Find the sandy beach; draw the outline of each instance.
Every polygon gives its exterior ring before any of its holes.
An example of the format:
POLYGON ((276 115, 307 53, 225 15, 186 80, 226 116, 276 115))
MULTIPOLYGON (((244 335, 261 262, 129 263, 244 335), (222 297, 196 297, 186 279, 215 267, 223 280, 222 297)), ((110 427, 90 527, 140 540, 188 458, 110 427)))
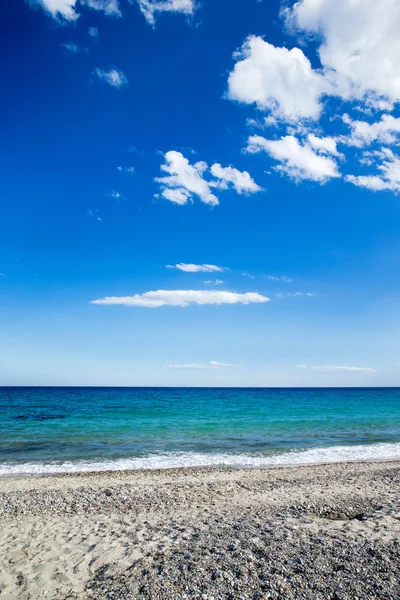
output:
POLYGON ((356 600, 378 598, 392 599, 400 597, 400 461, 353 463, 262 469, 185 469, 139 472, 113 472, 40 478, 4 479, 0 480, 0 597, 6 599, 33 600, 38 598, 95 600, 104 598, 145 599, 169 599, 198 598, 203 600, 232 599, 315 599, 356 600))

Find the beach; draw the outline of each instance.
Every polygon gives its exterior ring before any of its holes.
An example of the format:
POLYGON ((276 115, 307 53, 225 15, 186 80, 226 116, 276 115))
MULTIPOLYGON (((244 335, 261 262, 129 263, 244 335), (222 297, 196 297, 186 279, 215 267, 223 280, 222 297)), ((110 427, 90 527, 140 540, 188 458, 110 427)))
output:
POLYGON ((400 597, 400 461, 325 464, 255 469, 205 468, 74 474, 49 477, 5 478, 0 479, 0 598, 31 600, 38 598, 94 600, 106 598, 123 599, 169 599, 198 598, 203 600, 232 599, 324 599, 347 600, 400 597))

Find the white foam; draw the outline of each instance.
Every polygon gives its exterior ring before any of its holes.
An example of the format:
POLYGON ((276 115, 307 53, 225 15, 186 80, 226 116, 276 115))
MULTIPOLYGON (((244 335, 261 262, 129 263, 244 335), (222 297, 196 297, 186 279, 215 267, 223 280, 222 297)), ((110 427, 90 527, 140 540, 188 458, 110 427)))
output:
POLYGON ((81 472, 99 472, 109 470, 139 470, 196 467, 226 466, 231 467, 253 467, 340 462, 368 460, 383 460, 400 458, 400 443, 382 443, 373 445, 339 446, 293 451, 265 456, 246 454, 207 454, 191 452, 182 452, 155 454, 140 458, 136 457, 102 461, 94 460, 90 461, 40 462, 22 463, 18 464, 0 463, 0 476, 21 475, 40 475, 81 472))

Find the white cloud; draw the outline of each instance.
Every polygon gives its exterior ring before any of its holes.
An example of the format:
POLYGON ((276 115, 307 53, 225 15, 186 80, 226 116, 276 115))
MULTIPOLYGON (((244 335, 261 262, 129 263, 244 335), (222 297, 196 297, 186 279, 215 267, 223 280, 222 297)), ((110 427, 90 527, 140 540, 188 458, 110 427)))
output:
POLYGON ((123 15, 122 14, 119 7, 118 0, 84 0, 80 2, 91 8, 95 10, 103 11, 105 15, 109 16, 120 17, 123 15))
POLYGON ((165 306, 184 307, 191 305, 207 305, 236 304, 265 303, 270 299, 258 293, 243 293, 243 294, 226 291, 183 290, 157 290, 131 296, 121 297, 108 297, 101 299, 94 300, 90 303, 100 305, 116 305, 140 307, 157 308, 165 306))
POLYGON ((276 276, 266 275, 265 277, 268 279, 275 281, 282 281, 287 283, 291 283, 293 280, 294 279, 284 276, 276 276))
POLYGON ((337 143, 335 139, 331 137, 325 137, 321 138, 316 136, 315 134, 308 134, 308 141, 312 148, 318 152, 324 154, 330 154, 337 157, 344 158, 342 154, 337 150, 337 143))
POLYGON ((230 183, 232 184, 238 194, 244 194, 255 193, 263 189, 259 186, 258 186, 247 171, 242 172, 235 168, 231 167, 222 167, 218 162, 212 165, 210 170, 212 175, 220 181, 215 184, 210 184, 223 189, 227 189, 230 183))
POLYGON ((287 11, 292 25, 304 31, 320 36, 319 56, 327 77, 337 86, 335 93, 345 98, 367 98, 371 104, 382 107, 400 99, 400 63, 398 59, 400 52, 400 13, 398 0, 300 0, 294 4, 293 8, 287 11))
POLYGON ((221 285, 225 282, 222 280, 217 279, 213 280, 208 280, 204 281, 205 284, 210 285, 221 285))
POLYGON ((180 204, 186 204, 188 199, 192 199, 194 195, 198 196, 201 201, 212 206, 219 204, 219 200, 211 191, 209 183, 203 177, 203 173, 207 168, 207 164, 203 162, 198 162, 193 165, 179 152, 175 151, 168 151, 165 155, 165 164, 161 165, 161 169, 169 175, 155 179, 163 186, 161 193, 163 197, 173 202, 180 204))
POLYGON ((276 296, 277 298, 282 299, 289 297, 299 297, 304 296, 309 297, 313 297, 317 296, 317 294, 309 292, 301 292, 297 291, 297 292, 283 294, 281 293, 277 293, 276 296))
POLYGON ((30 4, 35 6, 36 5, 41 7, 50 15, 54 18, 58 18, 61 17, 67 20, 72 21, 77 19, 79 15, 75 11, 76 0, 31 0, 30 4))
POLYGON ((307 369, 307 365, 302 365, 302 364, 300 365, 296 365, 296 368, 307 369))
POLYGON ((346 176, 345 180, 359 187, 366 188, 375 191, 389 190, 395 192, 400 192, 400 158, 387 148, 385 148, 374 154, 378 156, 383 160, 378 166, 381 175, 364 175, 360 176, 350 175, 346 176))
POLYGON ((209 167, 203 160, 192 164, 180 152, 171 150, 164 155, 165 163, 160 168, 168 174, 155 180, 161 184, 161 195, 166 199, 176 204, 183 205, 190 201, 196 196, 204 203, 214 206, 219 204, 219 199, 212 193, 212 188, 227 189, 230 183, 239 194, 247 194, 259 192, 261 189, 246 171, 242 172, 232 167, 223 167, 217 163, 209 167), (204 178, 210 173, 215 179, 204 178))
POLYGON ((367 368, 352 366, 314 366, 311 368, 315 371, 324 372, 377 372, 377 370, 372 368, 367 368))
POLYGON ((62 43, 61 45, 66 51, 72 54, 77 53, 79 53, 80 49, 78 45, 72 42, 62 43))
POLYGON ((341 138, 342 143, 359 147, 364 147, 376 142, 387 144, 397 144, 399 141, 400 127, 400 118, 396 118, 388 114, 383 114, 380 121, 370 123, 358 120, 352 120, 348 114, 344 114, 342 119, 352 130, 350 136, 341 138))
POLYGON ((175 13, 181 13, 187 16, 193 16, 195 9, 195 0, 138 0, 139 7, 148 22, 154 26, 156 13, 168 12, 175 13))
POLYGON ((166 368, 173 368, 194 369, 212 369, 231 368, 239 367, 236 364, 224 363, 216 361, 211 361, 208 363, 203 363, 181 364, 172 364, 167 366, 166 368))
POLYGON ((265 41, 261 37, 249 36, 240 50, 235 56, 239 59, 236 63, 233 70, 229 75, 227 95, 229 99, 248 104, 256 104, 258 108, 270 111, 273 117, 290 121, 307 118, 312 119, 318 119, 321 112, 320 97, 330 91, 330 86, 322 74, 312 69, 311 63, 299 48, 288 49, 276 47, 265 41))
POLYGON ((121 166, 117 166, 117 171, 124 173, 128 175, 132 175, 134 174, 136 170, 135 167, 131 166, 123 167, 121 166))
POLYGON ((121 193, 114 190, 112 190, 108 195, 107 193, 108 197, 109 197, 117 201, 117 204, 120 200, 124 200, 126 198, 121 193))
POLYGON ((173 269, 177 269, 186 272, 194 273, 201 272, 222 272, 226 268, 210 264, 203 264, 197 265, 199 264, 184 263, 180 263, 175 265, 167 265, 167 268, 173 269))
POLYGON ((291 135, 283 137, 278 140, 269 140, 261 136, 255 135, 249 137, 248 142, 247 151, 251 153, 256 153, 262 151, 266 152, 281 164, 274 168, 279 172, 287 175, 296 181, 307 180, 317 181, 322 184, 332 178, 337 178, 341 176, 338 170, 336 162, 330 157, 318 155, 306 141, 302 145, 297 138, 291 135))
POLYGON ((104 70, 97 68, 94 72, 99 79, 109 84, 110 86, 118 88, 128 84, 128 81, 126 77, 123 72, 115 68, 112 68, 108 70, 104 70))
MULTIPOLYGON (((56 19, 62 18, 68 21, 74 21, 80 16, 76 9, 78 4, 77 0, 30 0, 30 4, 34 6, 39 6, 52 17, 56 19)), ((80 4, 99 11, 103 11, 108 16, 122 16, 118 4, 118 0, 81 0, 80 4)))

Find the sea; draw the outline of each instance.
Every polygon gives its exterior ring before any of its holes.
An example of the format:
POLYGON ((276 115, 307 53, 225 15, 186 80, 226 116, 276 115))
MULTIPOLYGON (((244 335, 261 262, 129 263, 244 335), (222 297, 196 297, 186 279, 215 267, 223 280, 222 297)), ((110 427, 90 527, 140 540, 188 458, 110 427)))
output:
POLYGON ((0 391, 0 475, 37 475, 91 471, 220 466, 249 467, 400 458, 400 388, 196 388, 2 387, 0 391))

